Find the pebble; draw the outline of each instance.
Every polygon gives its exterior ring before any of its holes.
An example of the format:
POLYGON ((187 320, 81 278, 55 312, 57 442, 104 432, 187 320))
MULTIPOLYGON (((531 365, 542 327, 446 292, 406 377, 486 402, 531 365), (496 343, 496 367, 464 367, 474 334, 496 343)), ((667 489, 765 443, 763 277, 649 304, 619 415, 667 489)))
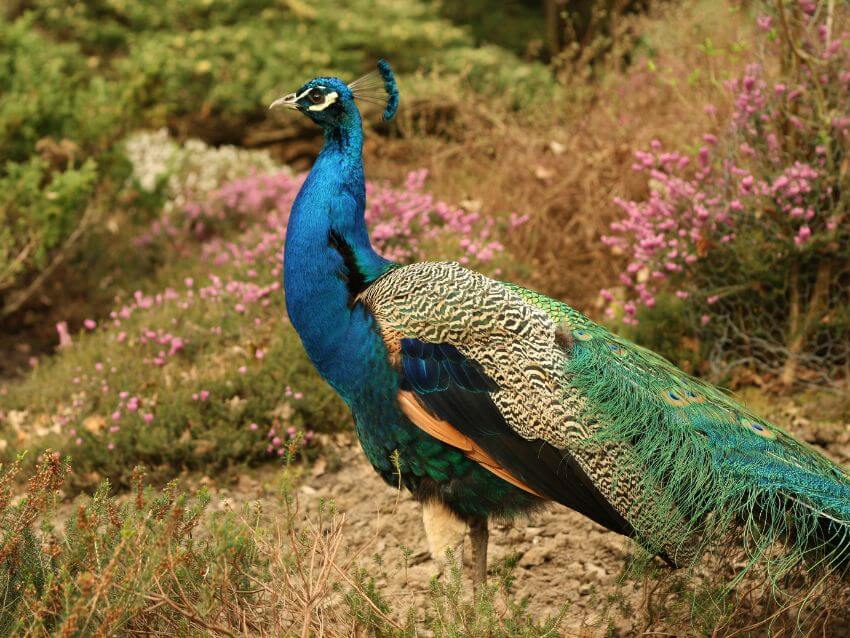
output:
POLYGON ((547 545, 540 544, 534 546, 523 554, 519 561, 519 566, 527 568, 540 565, 549 560, 551 556, 551 548, 547 545))

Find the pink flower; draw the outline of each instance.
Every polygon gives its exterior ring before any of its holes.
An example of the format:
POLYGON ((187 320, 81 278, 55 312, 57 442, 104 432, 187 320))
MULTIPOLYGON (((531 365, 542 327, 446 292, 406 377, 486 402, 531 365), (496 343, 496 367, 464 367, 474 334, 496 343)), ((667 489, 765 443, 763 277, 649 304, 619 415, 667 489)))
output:
POLYGON ((85 328, 86 329, 90 331, 95 329, 97 324, 94 320, 90 319, 85 319, 83 323, 83 324, 85 328))
POLYGON ((66 348, 72 346, 72 339, 68 330, 67 322, 61 321, 56 324, 56 328, 59 338, 59 348, 66 348))
POLYGON ((172 356, 184 348, 185 343, 181 338, 177 337, 173 337, 171 341, 171 346, 168 354, 172 356))
POLYGON ((153 414, 149 413, 145 413, 142 417, 145 423, 149 424, 153 421, 154 417, 153 414))
POLYGON ((797 245, 802 245, 808 241, 812 234, 810 227, 804 224, 799 230, 794 240, 797 245))

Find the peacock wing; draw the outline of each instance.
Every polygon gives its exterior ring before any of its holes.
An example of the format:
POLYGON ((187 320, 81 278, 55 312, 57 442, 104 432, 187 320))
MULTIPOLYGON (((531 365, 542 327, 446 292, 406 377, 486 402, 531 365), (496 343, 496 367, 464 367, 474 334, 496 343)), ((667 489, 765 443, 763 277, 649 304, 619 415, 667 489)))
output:
MULTIPOLYGON (((581 388, 571 381, 568 368, 577 337, 542 308, 524 299, 515 289, 452 263, 422 263, 395 269, 371 285, 361 298, 376 318, 391 357, 403 376, 399 403, 412 422, 439 439, 465 451, 466 455, 520 488, 567 505, 614 531, 634 537, 671 561, 680 561, 686 553, 687 533, 678 534, 676 544, 668 542, 657 531, 658 510, 652 495, 658 491, 642 478, 628 442, 595 440, 600 424, 591 414, 581 388), (635 491, 647 488, 649 496, 638 498, 635 491)), ((665 513, 665 525, 676 529, 681 518, 675 507, 665 513)))

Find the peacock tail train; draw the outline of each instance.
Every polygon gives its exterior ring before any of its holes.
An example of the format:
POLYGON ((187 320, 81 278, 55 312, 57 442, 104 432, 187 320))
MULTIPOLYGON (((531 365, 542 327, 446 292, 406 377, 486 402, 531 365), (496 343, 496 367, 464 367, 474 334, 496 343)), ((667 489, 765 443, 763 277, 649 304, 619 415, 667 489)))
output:
POLYGON ((565 304, 511 284, 505 284, 527 302, 544 310, 555 321, 570 327, 574 340, 567 368, 570 382, 587 397, 586 420, 598 423, 597 431, 585 444, 598 450, 612 444, 626 445, 633 451, 630 465, 616 465, 616 472, 624 481, 633 470, 642 473, 641 487, 634 495, 633 509, 651 493, 656 516, 637 532, 646 548, 675 547, 674 553, 694 560, 712 545, 725 542, 730 534, 744 544, 751 562, 766 559, 776 543, 783 543, 787 550, 779 557, 770 555, 772 577, 777 580, 803 560, 811 567, 825 566, 843 570, 850 555, 850 474, 813 448, 748 411, 724 391, 684 373, 664 358, 608 331, 565 304), (683 517, 670 518, 668 512, 681 512, 683 517))

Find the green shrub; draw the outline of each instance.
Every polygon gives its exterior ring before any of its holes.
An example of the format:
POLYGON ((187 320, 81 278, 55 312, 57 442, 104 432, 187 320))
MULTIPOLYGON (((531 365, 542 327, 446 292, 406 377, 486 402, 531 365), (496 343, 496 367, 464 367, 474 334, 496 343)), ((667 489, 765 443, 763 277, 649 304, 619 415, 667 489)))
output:
POLYGON ((0 19, 0 141, 0 294, 18 287, 46 265, 51 257, 80 225, 101 179, 99 162, 95 159, 108 148, 118 131, 122 108, 115 88, 92 74, 92 69, 74 43, 55 43, 37 32, 30 18, 10 23, 0 19))
MULTIPOLYGON (((240 593, 240 575, 250 570, 257 559, 248 528, 229 519, 221 519, 212 536, 198 542, 193 539, 209 497, 203 492, 193 498, 178 493, 173 483, 158 493, 143 489, 140 472, 135 474, 136 493, 121 504, 109 496, 109 483, 104 483, 92 497, 79 505, 60 535, 51 523, 69 468, 55 453, 46 452, 28 483, 27 495, 18 505, 11 505, 11 488, 20 468, 18 464, 3 469, 0 478, 0 591, 4 602, 0 610, 0 635, 63 636, 119 635, 138 632, 157 635, 169 629, 181 634, 194 625, 203 627, 203 620, 193 615, 199 608, 209 612, 215 605, 215 585, 226 587, 236 606, 247 596, 240 593)), ((209 620, 216 623, 215 613, 209 620)))
MULTIPOLYGON (((241 141, 251 125, 265 121, 269 102, 317 74, 334 74, 350 80, 372 69, 379 56, 390 59, 401 75, 407 97, 420 90, 445 101, 447 91, 474 91, 519 107, 554 93, 552 78, 543 66, 526 64, 511 53, 491 45, 479 50, 468 31, 440 15, 438 5, 422 0, 356 0, 350 3, 255 0, 164 0, 128 2, 39 0, 25 4, 26 12, 0 17, 0 181, 21 183, 1 205, 0 218, 6 230, 0 238, 0 291, 19 289, 31 281, 55 252, 63 248, 87 208, 102 214, 121 185, 117 141, 138 126, 165 126, 219 143, 241 141), (39 186, 49 194, 61 187, 64 196, 51 201, 33 194, 39 186), (405 83, 415 73, 433 73, 437 81, 405 83), (97 193, 98 206, 88 206, 97 193)), ((291 126, 309 126, 305 120, 292 118, 291 126)), ((85 231, 99 231, 99 224, 88 224, 85 231)))
POLYGON ((0 92, 3 96, 0 106, 0 171, 5 172, 7 162, 25 162, 37 153, 50 157, 60 167, 68 163, 78 163, 91 155, 105 150, 115 137, 118 127, 130 118, 133 106, 122 99, 120 86, 106 81, 100 72, 100 62, 84 55, 76 43, 54 41, 40 33, 32 15, 11 22, 0 19, 0 92), (43 148, 37 148, 41 140, 43 148))
POLYGON ((32 269, 43 268, 51 251, 62 243, 82 221, 97 178, 96 162, 90 158, 80 166, 51 174, 44 160, 34 157, 24 163, 8 163, 7 175, 0 174, 0 292, 12 286, 18 277, 32 269))

